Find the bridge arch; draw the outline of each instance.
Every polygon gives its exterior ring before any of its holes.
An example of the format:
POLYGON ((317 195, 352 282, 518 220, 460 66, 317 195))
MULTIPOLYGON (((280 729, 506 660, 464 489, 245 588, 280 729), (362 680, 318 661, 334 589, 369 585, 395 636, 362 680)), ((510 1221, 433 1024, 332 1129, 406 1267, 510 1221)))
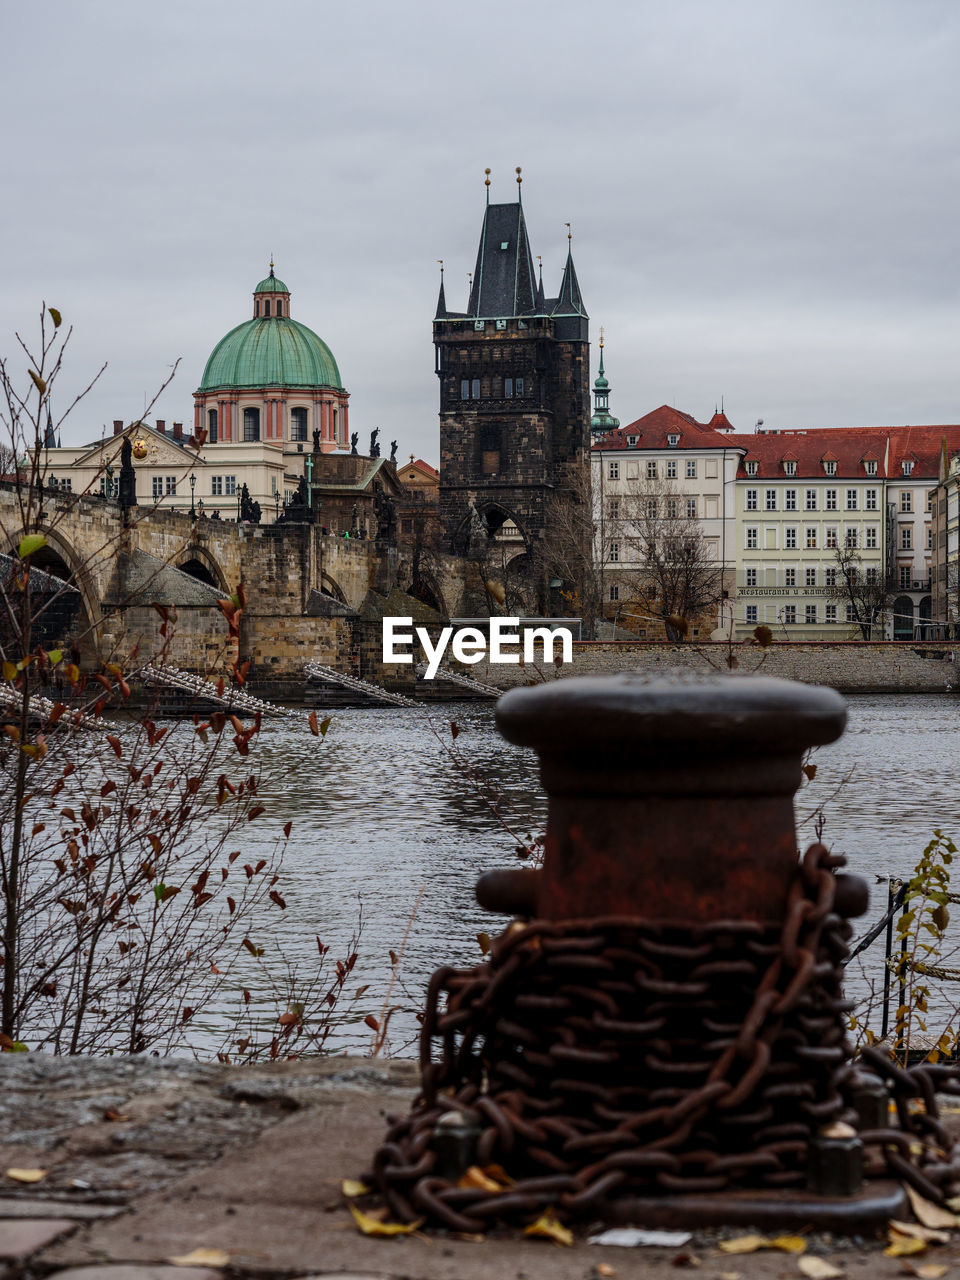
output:
POLYGON ((191 543, 185 548, 175 566, 180 571, 224 593, 225 596, 229 594, 229 587, 222 569, 216 558, 204 547, 191 543))
POLYGON ((324 571, 321 573, 320 586, 321 593, 330 597, 347 606, 349 603, 343 590, 337 581, 328 573, 328 572, 324 571))
MULTIPOLYGON (((103 620, 100 604, 101 595, 91 565, 58 530, 42 526, 38 529, 46 539, 46 545, 30 556, 33 567, 72 586, 79 594, 79 610, 73 626, 73 634, 59 639, 77 641, 84 659, 83 665, 97 665, 100 660, 103 620)), ((12 540, 10 553, 15 554, 20 541, 25 534, 22 530, 12 540)))

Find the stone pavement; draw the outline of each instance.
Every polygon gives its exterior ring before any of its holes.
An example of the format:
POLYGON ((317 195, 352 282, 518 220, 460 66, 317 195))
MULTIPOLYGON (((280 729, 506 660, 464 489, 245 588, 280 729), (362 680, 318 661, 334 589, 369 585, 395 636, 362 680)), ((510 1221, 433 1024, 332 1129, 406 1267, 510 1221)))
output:
MULTIPOLYGON (((798 1258, 773 1251, 733 1257, 718 1251, 718 1240, 743 1231, 700 1232, 683 1249, 595 1247, 580 1240, 570 1249, 504 1232, 477 1242, 436 1232, 386 1241, 359 1235, 340 1195, 341 1180, 361 1174, 384 1131, 386 1113, 406 1110, 416 1085, 415 1067, 409 1062, 335 1058, 237 1068, 161 1059, 58 1059, 26 1054, 0 1056, 0 1277, 22 1280, 51 1276, 72 1280, 209 1280, 326 1276, 430 1280, 586 1280, 599 1274, 665 1280, 679 1269, 696 1269, 703 1280, 737 1275, 745 1280, 801 1276, 798 1258), (45 1171, 42 1180, 30 1183, 8 1176, 10 1169, 45 1171)), ((902 1273, 903 1261, 882 1256, 883 1241, 843 1240, 811 1235, 807 1254, 828 1258, 853 1280, 882 1280, 902 1273)), ((960 1238, 915 1261, 944 1264, 960 1277, 960 1238)))

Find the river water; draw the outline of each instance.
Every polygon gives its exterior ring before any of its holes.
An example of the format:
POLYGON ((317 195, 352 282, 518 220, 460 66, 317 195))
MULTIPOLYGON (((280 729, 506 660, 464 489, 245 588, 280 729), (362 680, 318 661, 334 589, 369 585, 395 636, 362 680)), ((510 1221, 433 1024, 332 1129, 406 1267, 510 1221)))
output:
MULTIPOLYGON (((374 1037, 363 1016, 380 1016, 392 970, 390 951, 398 952, 410 926, 402 963, 390 997, 389 1052, 410 1052, 417 1032, 416 1015, 430 971, 442 963, 473 963, 481 956, 476 934, 496 931, 504 922, 479 910, 472 889, 479 874, 492 867, 516 865, 515 842, 465 774, 463 761, 501 799, 499 808, 520 835, 543 829, 545 806, 532 753, 505 744, 496 732, 490 705, 464 704, 437 709, 360 709, 337 712, 323 742, 278 722, 264 722, 261 739, 263 831, 292 818, 295 827, 283 868, 282 888, 289 909, 266 912, 257 925, 259 943, 310 970, 317 957, 315 934, 331 947, 330 958, 346 953, 362 906, 363 924, 357 964, 344 994, 368 987, 359 999, 343 1000, 328 1048, 369 1050, 374 1037), (457 721, 462 764, 454 763, 443 748, 451 742, 450 721, 457 721)), ((886 909, 886 886, 875 878, 909 874, 936 826, 960 842, 960 791, 955 782, 960 749, 960 706, 951 695, 850 696, 848 730, 839 742, 816 753, 817 777, 797 796, 802 846, 814 839, 811 812, 822 803, 825 813, 824 840, 871 882, 870 923, 886 909)), ((249 963, 237 972, 268 1016, 268 992, 249 963)), ((870 951, 866 977, 857 975, 850 984, 859 994, 880 973, 881 947, 870 951)), ((208 1011, 206 1032, 211 1043, 229 1021, 226 1006, 208 1011)))

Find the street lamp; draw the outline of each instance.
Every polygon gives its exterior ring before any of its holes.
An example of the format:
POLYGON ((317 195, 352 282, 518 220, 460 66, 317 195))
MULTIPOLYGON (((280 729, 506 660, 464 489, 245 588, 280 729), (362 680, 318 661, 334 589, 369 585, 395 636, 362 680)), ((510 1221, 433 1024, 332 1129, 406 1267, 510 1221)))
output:
POLYGON ((278 488, 275 492, 275 522, 279 521, 280 497, 280 493, 278 488))
POLYGON ((194 502, 194 498, 196 483, 196 476, 192 471, 189 477, 191 492, 191 507, 190 511, 191 519, 196 520, 196 511, 194 502))

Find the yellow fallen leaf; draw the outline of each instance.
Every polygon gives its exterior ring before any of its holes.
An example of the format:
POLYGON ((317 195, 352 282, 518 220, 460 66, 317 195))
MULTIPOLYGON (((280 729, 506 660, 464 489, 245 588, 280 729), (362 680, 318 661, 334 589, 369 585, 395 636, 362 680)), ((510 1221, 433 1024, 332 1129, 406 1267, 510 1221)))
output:
POLYGON ((741 1273, 735 1271, 733 1272, 723 1272, 719 1273, 718 1280, 742 1280, 741 1273))
POLYGON ((594 1275, 601 1278, 601 1280, 609 1280, 617 1274, 615 1268, 608 1264, 602 1263, 598 1263, 593 1267, 594 1275))
POLYGON ((551 1212, 547 1211, 533 1223, 525 1227, 523 1235, 530 1237, 536 1237, 549 1238, 559 1245, 568 1246, 573 1246, 573 1233, 561 1223, 551 1212))
POLYGON ((925 1252, 927 1247, 926 1242, 917 1238, 893 1234, 889 1245, 883 1251, 885 1256, 892 1257, 902 1257, 925 1252))
POLYGON ((835 1280, 844 1275, 843 1270, 825 1259, 817 1256, 808 1255, 799 1259, 798 1266, 801 1274, 812 1280, 835 1280))
POLYGON ((931 1228, 949 1229, 954 1228, 958 1225, 957 1215, 923 1197, 911 1186, 905 1184, 905 1189, 913 1212, 919 1222, 926 1227, 931 1228))
POLYGON ((751 1253, 769 1247, 769 1242, 767 1238, 756 1234, 752 1234, 719 1242, 720 1251, 730 1254, 742 1254, 751 1253))
POLYGON ((23 1183, 36 1183, 42 1181, 47 1175, 47 1171, 43 1169, 31 1168, 20 1168, 12 1167, 5 1170, 5 1176, 12 1180, 23 1183))
POLYGON ((949 1269, 948 1265, 942 1264, 927 1263, 929 1264, 910 1265, 911 1272, 922 1280, 940 1280, 946 1274, 949 1269))
POLYGON ((411 1224, 407 1224, 383 1222, 372 1216, 363 1213, 352 1204, 348 1206, 359 1230, 365 1235, 385 1237, 414 1233, 423 1225, 424 1219, 418 1219, 411 1224))
POLYGON ((167 1261, 175 1266, 212 1266, 219 1267, 228 1265, 230 1254, 221 1249, 199 1247, 187 1254, 168 1257, 167 1261))
POLYGON ((807 1242, 803 1237, 786 1235, 777 1237, 769 1241, 769 1247, 778 1250, 793 1254, 800 1254, 804 1253, 807 1247, 807 1242))
POLYGON ((482 1169, 475 1165, 469 1167, 459 1180, 457 1185, 461 1188, 471 1188, 493 1193, 500 1193, 506 1189, 503 1185, 487 1175, 482 1169))
POLYGON ((341 1184, 341 1190, 343 1195, 348 1198, 354 1198, 366 1195, 370 1193, 372 1189, 361 1181, 349 1179, 344 1179, 341 1184))
POLYGON ((946 1244, 951 1240, 948 1232, 914 1223, 910 1223, 891 1219, 888 1224, 891 1232, 897 1235, 918 1239, 930 1243, 946 1244))

